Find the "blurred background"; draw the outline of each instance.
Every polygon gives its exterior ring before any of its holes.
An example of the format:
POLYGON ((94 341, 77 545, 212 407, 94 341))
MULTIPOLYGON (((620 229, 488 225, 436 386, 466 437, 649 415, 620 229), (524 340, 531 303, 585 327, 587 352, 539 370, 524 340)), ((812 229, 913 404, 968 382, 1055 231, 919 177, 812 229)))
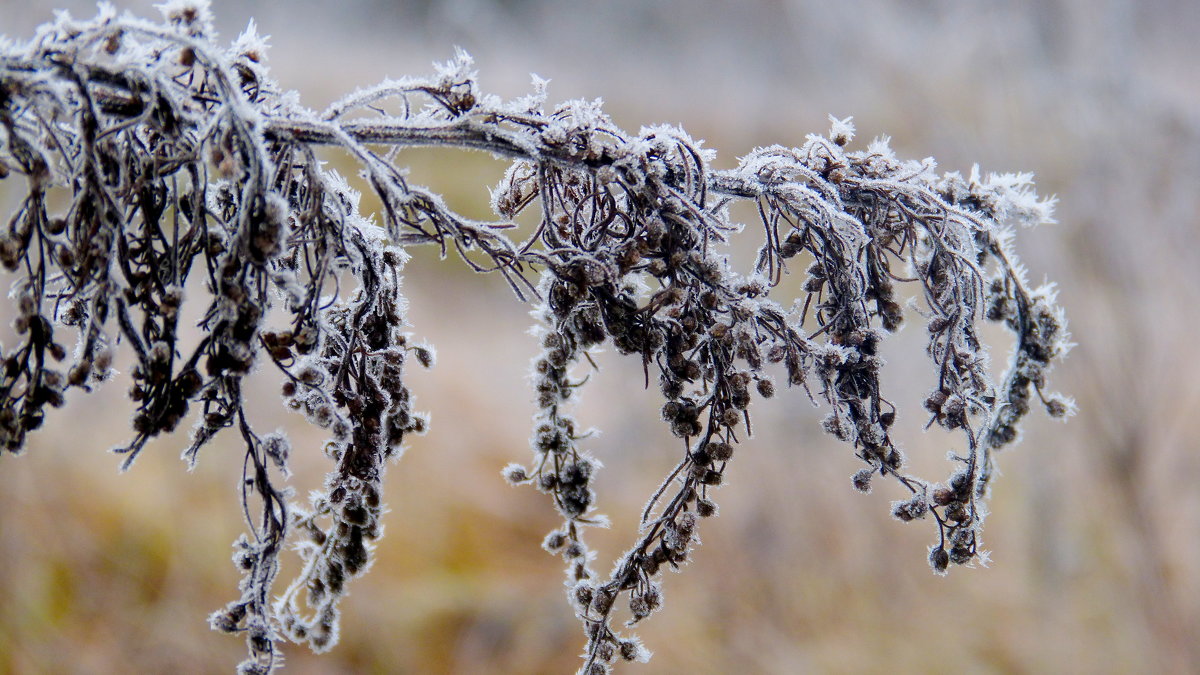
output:
MULTIPOLYGON (((936 578, 925 563, 931 523, 902 524, 887 515, 894 485, 860 496, 849 485, 859 460, 819 431, 820 413, 797 391, 754 405, 754 431, 717 494, 722 516, 704 524, 694 563, 666 580, 666 607, 638 629, 655 658, 621 673, 1200 673, 1200 359, 1195 358, 1200 254, 1200 4, 1192 0, 804 0, 551 2, 547 0, 353 1, 333 2, 214 2, 222 40, 232 40, 252 17, 272 39, 271 72, 313 109, 386 77, 425 73, 461 46, 475 57, 484 90, 507 97, 528 93, 530 72, 550 79, 550 101, 601 97, 621 127, 676 122, 717 150, 723 168, 757 145, 802 143, 806 133, 827 131, 827 115, 854 116, 860 143, 887 134, 902 158, 936 157, 942 170, 1033 171, 1043 195, 1059 195, 1058 225, 1019 233, 1016 245, 1034 280, 1057 281, 1077 345, 1051 383, 1077 399, 1080 413, 1064 425, 1034 414, 1021 444, 1002 455, 985 537, 993 564, 936 578)), ((565 602, 561 561, 539 550, 540 538, 558 522, 545 496, 503 484, 500 467, 529 458, 531 319, 504 284, 418 251, 406 279, 412 333, 439 349, 435 369, 411 373, 411 387, 433 424, 388 475, 386 530, 372 569, 343 601, 342 643, 322 657, 295 645, 286 650, 290 673, 573 673, 584 637, 565 602)), ((178 459, 184 437, 157 442, 125 476, 106 450, 125 439, 130 408, 117 381, 104 395, 71 398, 20 457, 0 457, 0 673, 231 672, 245 650, 240 640, 209 631, 204 618, 236 594, 230 543, 244 529, 236 492, 242 453, 232 436, 206 449, 192 473, 178 459)), ((645 499, 676 460, 678 448, 657 417, 657 394, 641 391, 642 369, 607 352, 583 394, 578 419, 603 431, 589 446, 606 465, 598 480, 599 504, 615 525, 591 536, 603 572, 631 540, 645 499)), ((920 400, 933 381, 922 352, 920 323, 903 331, 890 349, 884 384, 902 402, 901 437, 917 473, 940 480, 954 438, 921 432, 920 400)), ((484 154, 411 152, 412 174, 466 214, 486 215, 487 190, 505 167, 484 154)), ((297 494, 319 486, 326 467, 317 435, 276 402, 274 376, 265 369, 257 381, 257 426, 283 428, 294 438, 297 494)), ((0 33, 25 38, 58 7, 90 17, 90 2, 0 0, 0 33)), ((158 17, 150 2, 118 2, 141 16, 158 17)), ((999 343, 993 361, 1002 366, 1008 344, 999 343)), ((290 558, 279 583, 297 570, 290 558)))

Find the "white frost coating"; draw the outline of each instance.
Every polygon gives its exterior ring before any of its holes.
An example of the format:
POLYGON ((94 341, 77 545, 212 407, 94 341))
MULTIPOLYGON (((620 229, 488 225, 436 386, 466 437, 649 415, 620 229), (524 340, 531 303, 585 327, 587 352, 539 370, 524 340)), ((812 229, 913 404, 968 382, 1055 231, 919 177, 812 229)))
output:
POLYGON ((211 39, 216 37, 210 0, 168 0, 155 6, 168 21, 182 29, 186 35, 193 37, 204 36, 211 39))
POLYGON ((853 123, 853 117, 848 117, 840 119, 830 114, 828 118, 831 123, 831 128, 829 134, 829 138, 839 145, 845 145, 854 139, 855 131, 855 126, 853 123))
POLYGON ((269 42, 270 36, 259 34, 255 20, 251 19, 246 28, 233 42, 229 50, 230 58, 244 57, 255 63, 264 63, 269 49, 269 42))

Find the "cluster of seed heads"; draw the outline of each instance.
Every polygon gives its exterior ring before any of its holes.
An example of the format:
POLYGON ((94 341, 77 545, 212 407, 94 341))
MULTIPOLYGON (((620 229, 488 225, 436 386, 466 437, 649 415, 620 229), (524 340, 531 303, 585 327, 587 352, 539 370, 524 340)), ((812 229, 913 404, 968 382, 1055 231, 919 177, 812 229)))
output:
POLYGON ((381 527, 383 473, 410 434, 425 431, 403 377, 409 357, 431 366, 434 353, 405 334, 400 274, 410 246, 433 245, 480 273, 499 273, 536 311, 541 349, 534 361, 533 463, 504 468, 506 479, 545 492, 562 519, 542 545, 566 562, 568 598, 587 636, 582 674, 607 673, 616 660, 647 660, 650 654, 627 629, 663 606, 662 575, 691 559, 702 520, 716 515, 715 489, 724 483, 738 444, 751 434, 751 402, 777 395, 777 380, 827 408, 823 427, 864 462, 851 483, 865 493, 880 476, 897 480, 911 495, 891 506, 900 521, 933 519, 938 534, 928 559, 935 572, 983 558, 981 532, 996 450, 1014 441, 1035 398, 1055 418, 1071 413, 1071 401, 1045 390, 1046 372, 1070 345, 1052 287, 1031 288, 1008 243, 1014 228, 1051 221, 1051 204, 1035 196, 1028 175, 937 174, 933 162, 901 161, 881 139, 855 151, 850 121, 834 119, 828 136, 811 135, 801 146, 757 148, 730 170, 712 169, 714 153, 676 127, 656 126, 630 134, 617 127, 596 102, 572 101, 547 109, 545 82, 535 78, 533 94, 510 102, 480 92, 466 54, 438 67, 435 76, 385 81, 315 113, 275 84, 264 65, 266 46, 252 26, 227 49, 216 45, 206 0, 169 0, 159 24, 119 15, 107 5, 89 22, 61 16, 26 43, 0 43, 0 179, 25 181, 24 197, 0 233, 0 263, 12 274, 17 346, 0 351, 0 447, 15 454, 71 388, 89 391, 109 379, 117 353, 132 354, 133 439, 118 449, 131 464, 149 440, 196 419, 184 456, 190 463, 216 434, 233 427, 246 443, 241 493, 250 531, 235 543, 234 563, 244 572, 239 597, 210 618, 214 629, 245 635, 251 654, 239 671, 264 674, 281 664, 278 642, 286 639, 326 651, 337 641, 338 605, 349 580, 367 570, 381 527), (605 345, 642 363, 644 382, 662 393, 661 418, 679 442, 678 460, 645 505, 634 542, 605 576, 594 571, 585 529, 604 524, 592 483, 600 467, 571 409, 595 350, 605 345), (880 345, 912 313, 924 317, 931 374, 927 421, 959 435, 950 476, 941 483, 911 475, 891 432, 899 413, 882 391, 880 345), (282 434, 255 432, 242 390, 243 380, 265 363, 281 374, 284 404, 330 434, 322 449, 334 467, 305 507, 291 502, 291 489, 276 486, 295 450, 282 434), (408 182, 395 150, 416 145, 476 149, 513 162, 491 196, 497 222, 478 222, 457 214, 436 194, 408 182), (359 193, 314 155, 321 145, 345 150, 381 203, 380 225, 358 211, 359 193), (740 200, 756 205, 762 244, 752 269, 733 269, 728 241, 746 227, 732 219, 729 207, 740 200), (997 385, 978 328, 983 319, 1001 323, 1015 335, 1013 357, 997 385), (303 570, 279 597, 271 595, 281 552, 290 540, 303 560, 303 570), (788 274, 801 274, 801 296, 783 305, 771 296, 788 274), (512 239, 513 218, 532 208, 536 225, 521 241, 512 239), (183 318, 185 307, 199 308, 199 336, 183 318))

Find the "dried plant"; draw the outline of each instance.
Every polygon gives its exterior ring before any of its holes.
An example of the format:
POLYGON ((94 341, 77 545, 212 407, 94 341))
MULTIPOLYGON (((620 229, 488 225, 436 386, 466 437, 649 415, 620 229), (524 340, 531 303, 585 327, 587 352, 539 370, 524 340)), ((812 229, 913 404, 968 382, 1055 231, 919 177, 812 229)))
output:
POLYGON ((545 83, 535 78, 532 95, 507 102, 479 91, 467 56, 461 53, 430 77, 386 81, 314 113, 269 78, 264 43, 252 25, 228 48, 216 47, 206 0, 168 0, 161 24, 120 15, 107 5, 89 22, 61 16, 28 42, 0 44, 0 178, 25 181, 24 196, 0 234, 0 261, 12 275, 17 345, 0 353, 0 444, 16 454, 70 388, 91 391, 109 378, 120 342, 132 352, 133 437, 120 451, 129 467, 149 439, 174 430, 199 407, 184 458, 195 463, 204 444, 233 427, 246 444, 241 495, 250 531, 236 542, 235 562, 244 573, 240 597, 210 618, 214 629, 245 635, 251 653, 238 672, 265 673, 280 665, 279 641, 290 640, 323 652, 337 641, 338 604, 349 580, 365 571, 381 529, 381 483, 387 463, 426 422, 412 410, 403 370, 410 357, 429 367, 433 351, 407 341, 399 285, 407 247, 433 244, 477 272, 499 274, 540 316, 532 464, 507 466, 504 477, 547 494, 563 520, 542 545, 566 561, 569 598, 588 638, 581 673, 605 673, 617 659, 646 660, 650 653, 614 617, 623 604, 633 626, 662 606, 661 573, 686 563, 739 443, 750 434, 750 401, 776 393, 776 377, 828 409, 822 425, 864 462, 851 482, 865 493, 877 477, 895 479, 912 495, 891 505, 896 519, 932 521, 937 533, 927 559, 936 573, 986 557, 980 537, 995 451, 1016 440, 1020 421, 1037 402, 1056 418, 1071 413, 1071 401, 1045 391, 1045 372, 1069 348, 1066 324, 1050 287, 1030 288, 1008 242, 1015 227, 1051 222, 1051 203, 1036 198, 1028 175, 937 174, 932 160, 902 162, 881 139, 855 151, 850 120, 834 120, 828 136, 810 135, 800 147, 756 148, 732 170, 712 169, 713 153, 676 126, 624 132, 594 102, 572 101, 547 110, 545 83), (593 349, 605 344, 642 362, 646 385, 661 389, 661 417, 680 441, 679 460, 644 507, 637 539, 606 576, 593 571, 585 530, 602 523, 591 484, 599 466, 569 408, 593 349), (960 434, 949 477, 940 483, 911 475, 891 433, 898 411, 881 389, 880 343, 913 313, 925 321, 931 365, 928 422, 960 434), (330 434, 323 451, 334 466, 306 507, 293 503, 278 477, 288 475, 289 443, 282 435, 254 431, 242 381, 264 362, 282 374, 285 403, 330 434), (408 182, 395 150, 415 146, 477 149, 512 162, 491 200, 498 220, 482 223, 457 214, 436 194, 408 182), (382 205, 382 226, 358 211, 359 194, 314 155, 324 145, 348 152, 382 205), (744 228, 729 213, 739 200, 756 205, 762 243, 752 269, 738 273, 728 259, 730 239, 744 228), (1012 357, 999 383, 993 382, 979 328, 983 318, 1005 325, 1016 336, 1012 357), (292 541, 305 566, 280 597, 271 597, 280 555, 292 541), (184 344, 180 319, 184 306, 204 307, 198 344, 184 344), (784 275, 802 273, 802 297, 787 305, 772 298, 784 275), (516 215, 534 207, 535 228, 520 241, 510 238, 516 215))

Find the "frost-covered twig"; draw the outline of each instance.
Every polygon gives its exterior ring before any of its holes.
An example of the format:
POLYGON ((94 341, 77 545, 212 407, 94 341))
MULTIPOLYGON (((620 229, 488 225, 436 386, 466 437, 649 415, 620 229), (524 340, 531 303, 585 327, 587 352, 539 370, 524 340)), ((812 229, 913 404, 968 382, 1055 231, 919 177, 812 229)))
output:
POLYGON ((480 273, 500 273, 520 297, 534 301, 540 319, 532 466, 510 465, 504 475, 548 494, 563 521, 543 542, 567 561, 569 597, 588 637, 582 673, 604 673, 615 659, 645 660, 650 653, 613 623, 618 600, 628 606, 630 626, 662 606, 661 571, 687 563, 739 443, 749 436, 751 398, 774 396, 776 376, 828 407, 823 426, 865 462, 852 483, 865 493, 876 476, 895 478, 912 495, 891 508, 904 521, 932 517, 938 533, 928 559, 936 572, 983 557, 981 533, 995 450, 1013 441, 1035 395, 1053 417, 1070 414, 1071 402, 1045 391, 1045 373, 1070 345, 1051 287, 1030 288, 1008 242, 1015 227, 1051 222, 1051 203, 1036 198, 1028 175, 937 174, 932 162, 899 161, 883 139, 854 151, 851 121, 834 119, 828 136, 811 135, 800 147, 756 148, 732 170, 712 169, 714 153, 677 127, 655 126, 630 134, 616 127, 597 102, 571 101, 547 110, 544 82, 535 79, 532 95, 510 102, 480 92, 468 57, 461 53, 430 77, 392 81, 352 94, 318 115, 278 88, 263 65, 266 46, 252 26, 227 49, 214 46, 206 2, 171 0, 160 25, 103 10, 95 20, 76 22, 63 15, 26 43, 0 45, 0 177, 24 176, 27 193, 0 235, 0 261, 13 274, 19 344, 4 354, 0 386, 0 444, 15 453, 69 387, 91 390, 108 377, 117 341, 128 342, 136 355, 131 396, 138 405, 126 467, 152 437, 174 430, 195 406, 201 412, 184 455, 190 463, 220 430, 236 426, 246 445, 242 496, 251 533, 238 541, 235 561, 245 572, 240 598, 211 617, 214 628, 246 634, 251 653, 241 672, 268 672, 280 664, 277 642, 284 638, 325 651, 337 641, 337 604, 349 579, 366 570, 380 526, 382 474, 408 434, 424 430, 403 377, 410 355, 428 367, 433 353, 404 334, 399 283, 407 246, 436 245, 480 273), (637 359, 663 396, 662 417, 679 441, 678 462, 646 505, 635 542, 605 578, 593 571, 584 529, 608 522, 596 513, 592 480, 599 467, 569 408, 591 350, 604 343, 637 359), (881 387, 880 343, 914 311, 926 320, 930 364, 929 422, 961 434, 949 477, 939 483, 910 474, 891 434, 898 412, 881 387), (281 373, 286 404, 331 433, 324 452, 335 465, 306 508, 289 503, 290 490, 276 486, 277 474, 287 475, 289 444, 282 435, 256 433, 242 393, 242 381, 262 361, 281 373), (415 146, 481 149, 513 162, 491 197, 498 221, 481 222, 458 215, 435 193, 410 183, 393 150, 415 146), (345 149, 382 205, 382 227, 358 211, 358 192, 315 159, 318 145, 345 149), (754 268, 736 271, 727 257, 729 239, 744 229, 729 216, 737 200, 756 204, 762 241, 754 268), (1001 322, 1016 335, 1016 349, 999 386, 993 383, 978 327, 983 319, 1001 322), (283 544, 295 536, 303 570, 277 600, 271 590, 283 544), (205 306, 198 345, 181 343, 180 308, 188 302, 205 306), (772 297, 784 275, 803 268, 803 296, 782 305, 772 297), (536 231, 522 242, 509 239, 512 218, 536 207, 536 231), (207 280, 199 297, 184 297, 193 273, 207 280), (285 310, 285 325, 267 326, 270 307, 285 310), (897 287, 908 283, 915 308, 906 311, 897 287), (73 355, 60 342, 70 329, 78 336, 73 355))

